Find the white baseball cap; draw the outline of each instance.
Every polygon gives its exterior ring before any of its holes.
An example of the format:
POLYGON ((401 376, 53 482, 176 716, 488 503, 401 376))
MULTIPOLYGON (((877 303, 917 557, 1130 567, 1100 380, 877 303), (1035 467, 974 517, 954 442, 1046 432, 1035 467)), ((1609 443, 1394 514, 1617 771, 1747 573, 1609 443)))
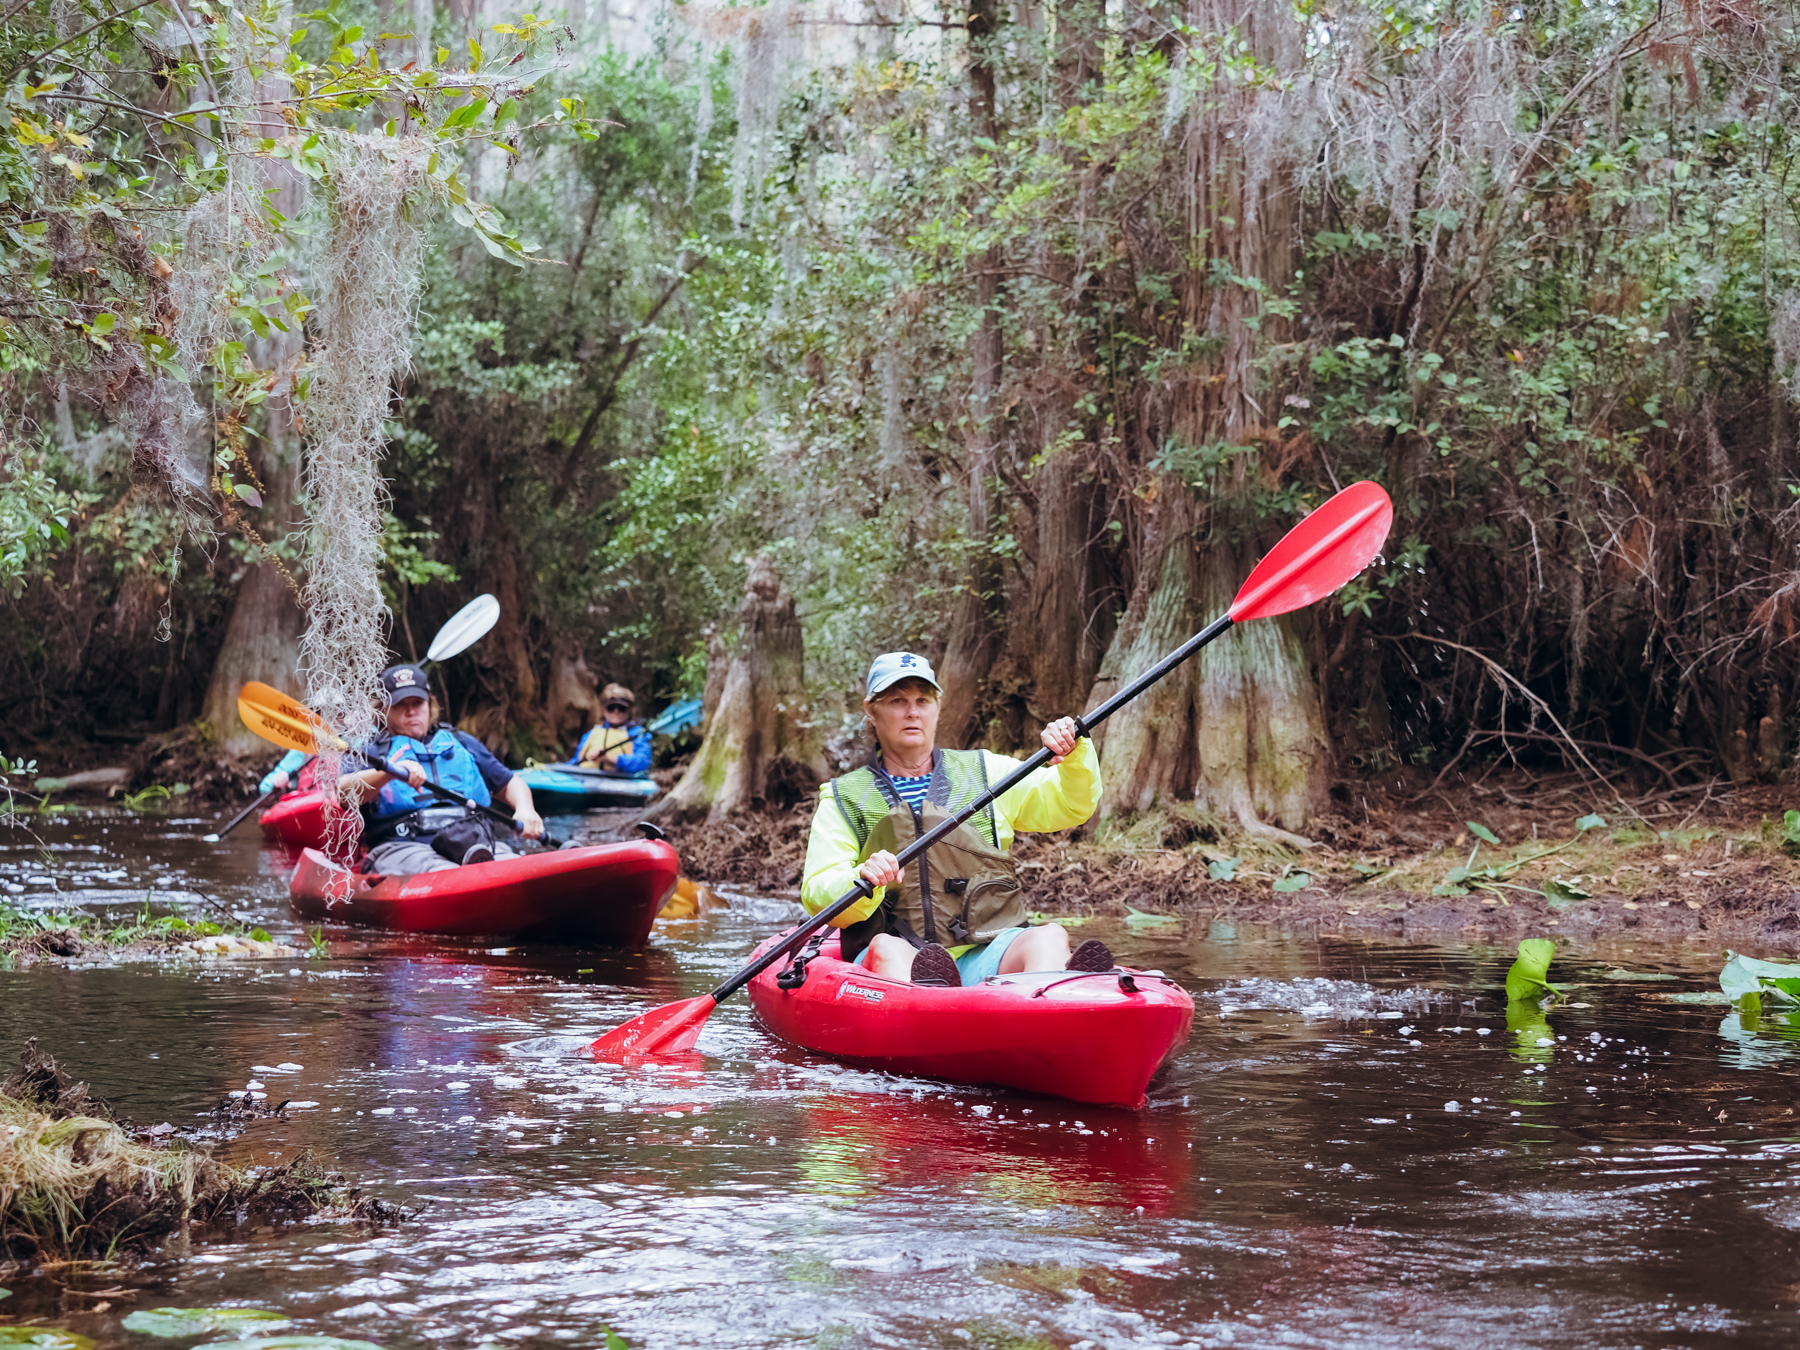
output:
POLYGON ((873 660, 868 674, 866 697, 871 698, 897 683, 908 678, 921 679, 942 693, 930 663, 924 657, 908 652, 892 652, 879 655, 873 660))

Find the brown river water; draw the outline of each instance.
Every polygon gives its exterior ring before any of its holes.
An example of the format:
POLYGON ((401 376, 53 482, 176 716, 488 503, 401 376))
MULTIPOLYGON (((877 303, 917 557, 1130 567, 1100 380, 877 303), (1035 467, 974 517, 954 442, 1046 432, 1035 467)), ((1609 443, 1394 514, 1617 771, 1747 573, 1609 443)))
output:
POLYGON ((0 888, 13 903, 77 902, 96 914, 151 903, 205 918, 200 893, 296 943, 302 955, 274 961, 172 960, 0 970, 0 1048, 32 1036, 134 1121, 196 1127, 222 1094, 259 1083, 290 1117, 254 1123, 219 1148, 230 1161, 267 1164, 307 1147, 382 1197, 423 1211, 395 1229, 317 1223, 168 1251, 158 1262, 77 1280, 13 1278, 0 1325, 43 1318, 110 1347, 188 1346, 123 1330, 132 1309, 240 1305, 278 1310, 292 1321, 277 1334, 357 1337, 388 1348, 601 1345, 608 1326, 631 1347, 991 1347, 1787 1346, 1800 1338, 1800 1112, 1800 1032, 1749 1034, 1713 1002, 1720 950, 1616 944, 1563 951, 1552 977, 1579 983, 1570 1005, 1509 1028, 1501 986, 1512 952, 1206 927, 1088 924, 1128 963, 1168 971, 1197 996, 1196 1028, 1142 1111, 1126 1112, 886 1076, 812 1058, 761 1033, 738 998, 716 1013, 699 1043, 700 1066, 641 1070, 594 1064, 581 1051, 592 1036, 655 1004, 704 991, 795 910, 781 899, 734 896, 732 912, 660 929, 644 953, 456 945, 334 931, 330 959, 313 959, 285 901, 286 861, 246 831, 218 846, 196 841, 211 822, 90 816, 43 821, 40 848, 14 831, 0 837, 0 888), (115 1289, 106 1312, 60 1288, 115 1289))

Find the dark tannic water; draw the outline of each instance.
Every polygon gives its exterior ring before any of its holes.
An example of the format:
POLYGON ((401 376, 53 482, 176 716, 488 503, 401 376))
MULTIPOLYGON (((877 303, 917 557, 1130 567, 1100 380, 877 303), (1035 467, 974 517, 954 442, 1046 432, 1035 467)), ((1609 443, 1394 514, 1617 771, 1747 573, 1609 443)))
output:
MULTIPOLYGON (((585 1040, 647 1006, 704 990, 791 911, 782 901, 736 897, 732 913, 660 929, 649 951, 635 954, 334 938, 330 960, 182 961, 0 971, 0 1047, 32 1035, 137 1122, 190 1126, 225 1093, 258 1081, 292 1116, 253 1124, 221 1150, 233 1161, 267 1163, 309 1147, 388 1199, 425 1209, 397 1230, 315 1224, 171 1253, 156 1265, 95 1276, 15 1279, 0 1327, 43 1320, 112 1346, 185 1345, 123 1330, 133 1309, 241 1304, 284 1312, 287 1333, 356 1337, 391 1348, 598 1345, 608 1325, 634 1347, 1581 1346, 1791 1345, 1800 1334, 1800 1039, 1745 1034, 1727 1008, 1706 1003, 1721 953, 1620 944, 1564 953, 1556 977, 1581 980, 1572 1006, 1509 1028, 1498 988, 1512 952, 1208 930, 1090 925, 1128 961, 1176 974, 1198 997, 1193 1036, 1142 1112, 1113 1111, 846 1070, 771 1041, 736 1001, 711 1021, 701 1069, 627 1070, 585 1060, 585 1040)), ((0 852, 0 883, 15 901, 59 891, 88 905, 217 901, 306 946, 285 908, 285 861, 247 837, 208 847, 190 838, 207 823, 88 818, 42 824, 48 847, 0 852)))

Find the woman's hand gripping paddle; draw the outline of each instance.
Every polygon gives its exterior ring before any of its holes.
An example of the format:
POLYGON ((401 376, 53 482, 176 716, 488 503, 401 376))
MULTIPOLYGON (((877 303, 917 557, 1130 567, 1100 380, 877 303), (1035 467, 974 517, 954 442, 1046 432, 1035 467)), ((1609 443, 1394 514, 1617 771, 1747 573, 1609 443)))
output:
MULTIPOLYGON (((1361 482, 1340 491, 1294 527, 1253 570, 1227 612, 1097 708, 1077 719, 1084 734, 1168 674, 1236 622, 1271 617, 1302 608, 1342 587, 1374 560, 1391 526, 1393 507, 1386 493, 1373 482, 1361 482)), ((787 938, 706 995, 653 1009, 592 1042, 595 1057, 624 1063, 691 1050, 711 1010, 872 890, 860 878, 856 887, 796 927, 787 938)), ((981 797, 914 840, 896 856, 901 867, 1050 760, 1050 751, 1042 748, 981 797)))
MULTIPOLYGON (((310 753, 323 741, 346 753, 350 748, 343 740, 325 729, 323 722, 313 711, 266 684, 253 682, 241 687, 238 703, 240 718, 252 732, 277 745, 310 753)), ((513 815, 456 794, 428 780, 421 789, 441 800, 462 806, 508 826, 517 825, 513 815)), ((396 765, 375 765, 397 778, 405 778, 396 765)))
MULTIPOLYGON (((461 653, 492 629, 499 617, 500 607, 494 596, 484 593, 466 605, 448 620, 433 638, 426 657, 427 663, 439 663, 461 653)), ((217 842, 243 822, 252 813, 283 791, 276 789, 262 795, 215 833, 202 836, 205 842, 217 842)), ((240 716, 251 730, 262 734, 244 712, 244 697, 252 687, 276 694, 277 698, 292 703, 267 685, 246 685, 240 692, 239 706, 240 716)), ((313 745, 298 747, 309 756, 307 763, 311 762, 313 745)))

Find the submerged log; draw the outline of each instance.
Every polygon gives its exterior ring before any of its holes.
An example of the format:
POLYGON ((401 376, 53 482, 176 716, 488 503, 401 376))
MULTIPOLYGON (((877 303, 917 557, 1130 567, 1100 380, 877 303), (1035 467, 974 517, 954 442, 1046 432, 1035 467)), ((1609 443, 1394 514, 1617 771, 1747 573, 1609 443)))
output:
POLYGON ((747 588, 739 613, 741 634, 702 747, 668 799, 668 809, 685 816, 705 811, 710 822, 734 811, 757 806, 787 807, 804 798, 828 771, 804 695, 804 640, 792 597, 769 558, 760 554, 750 563, 747 588))

